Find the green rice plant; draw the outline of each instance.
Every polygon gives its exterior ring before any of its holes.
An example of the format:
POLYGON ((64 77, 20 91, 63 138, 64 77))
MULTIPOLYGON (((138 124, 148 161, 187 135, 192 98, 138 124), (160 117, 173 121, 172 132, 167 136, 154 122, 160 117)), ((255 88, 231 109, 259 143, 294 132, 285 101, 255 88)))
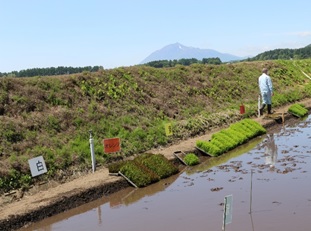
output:
POLYGON ((196 146, 203 151, 212 156, 217 156, 222 154, 236 147, 241 144, 245 143, 248 140, 262 134, 266 133, 266 130, 260 124, 253 120, 249 119, 244 119, 232 125, 228 128, 230 129, 222 130, 213 134, 210 142, 204 141, 197 141, 196 146))
POLYGON ((244 143, 247 140, 252 138, 252 132, 249 128, 245 126, 241 126, 241 124, 239 123, 235 123, 231 125, 230 126, 229 128, 234 131, 235 131, 240 134, 244 137, 244 143))
POLYGON ((118 173, 119 171, 132 181, 135 185, 139 187, 143 187, 155 182, 159 180, 170 176, 179 172, 178 168, 174 165, 166 158, 161 154, 155 154, 145 153, 136 157, 132 160, 128 160, 114 163, 108 165, 109 173, 118 173))
POLYGON ((141 163, 146 159, 147 159, 153 155, 154 154, 148 153, 145 153, 141 154, 134 158, 134 161, 141 163))
POLYGON ((193 153, 189 153, 187 154, 186 154, 184 158, 183 157, 183 161, 188 165, 191 166, 196 165, 200 163, 200 161, 198 157, 198 156, 193 153))
POLYGON ((196 142, 196 147, 198 148, 209 155, 215 157, 221 154, 222 154, 222 150, 220 150, 220 148, 214 144, 210 142, 206 141, 198 140, 196 142))
POLYGON ((155 154, 157 155, 152 155, 142 160, 142 164, 154 172, 158 175, 160 179, 166 178, 174 174, 178 173, 178 168, 171 163, 168 159, 163 156, 165 155, 159 154, 155 154))
POLYGON ((308 111, 303 104, 297 104, 299 103, 291 105, 288 109, 288 112, 298 117, 302 117, 308 114, 308 111))
POLYGON ((253 132, 254 130, 254 136, 252 138, 256 136, 261 135, 266 133, 266 129, 264 127, 254 120, 250 119, 245 119, 239 122, 243 123, 241 124, 248 126, 253 132))
POLYGON ((220 131, 221 132, 214 133, 212 136, 212 143, 215 140, 219 141, 222 145, 226 147, 227 150, 230 150, 236 147, 237 146, 237 142, 234 140, 229 136, 225 133, 220 131))
POLYGON ((249 130, 250 138, 250 139, 256 136, 257 131, 255 131, 257 130, 253 128, 251 124, 250 125, 247 121, 243 120, 245 121, 240 121, 240 126, 242 126, 244 128, 249 130))
POLYGON ((225 143, 224 143, 218 139, 211 139, 211 140, 210 142, 219 148, 221 152, 221 154, 230 150, 230 146, 226 146, 228 145, 225 143))
POLYGON ((240 133, 235 130, 234 130, 230 128, 223 130, 220 131, 220 132, 225 134, 237 143, 237 145, 240 145, 244 143, 245 141, 245 137, 240 133))
MULTIPOLYGON (((115 162, 108 164, 108 167, 109 173, 118 173, 122 167, 126 164, 128 160, 125 160, 121 161, 115 162)), ((152 155, 154 154, 145 153, 140 155, 139 155, 132 160, 141 164, 144 159, 148 158, 152 155)))
POLYGON ((126 161, 118 161, 120 162, 115 162, 108 165, 109 174, 110 173, 118 173, 122 167, 126 164, 126 161))
POLYGON ((160 179, 161 178, 148 168, 138 162, 134 161, 128 161, 121 167, 120 172, 123 174, 138 187, 144 187, 160 180, 160 179))
POLYGON ((248 119, 244 119, 236 123, 231 125, 230 128, 239 132, 244 135, 248 139, 254 138, 256 136, 267 133, 266 132, 266 131, 259 123, 254 120, 250 119, 246 118, 248 119))

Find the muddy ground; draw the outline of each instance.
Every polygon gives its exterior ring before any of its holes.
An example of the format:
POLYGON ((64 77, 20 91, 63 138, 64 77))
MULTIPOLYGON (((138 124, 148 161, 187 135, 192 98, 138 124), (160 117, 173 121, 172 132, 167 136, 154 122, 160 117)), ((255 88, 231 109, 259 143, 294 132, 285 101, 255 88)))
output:
MULTIPOLYGON (((69 182, 62 184, 58 184, 55 182, 48 182, 44 185, 36 186, 29 192, 22 194, 18 192, 8 195, 2 195, 0 199, 0 230, 15 230, 21 227, 26 226, 33 222, 35 222, 89 202, 108 195, 126 187, 131 187, 127 181, 120 177, 109 175, 108 168, 99 168, 96 172, 81 176, 77 176, 77 178, 69 182)), ((150 153, 165 155, 169 159, 174 159, 174 151, 193 152, 196 140, 209 140, 212 134, 218 130, 214 130, 202 136, 182 141, 169 147, 158 149, 150 150, 150 153)), ((269 128, 280 123, 280 121, 271 120, 262 117, 253 119, 260 123, 265 127, 269 128)), ((285 113, 285 122, 291 119, 295 119, 292 115, 286 114, 289 105, 281 108, 275 109, 276 113, 285 113)), ((311 108, 311 98, 301 102, 309 108, 311 108)))

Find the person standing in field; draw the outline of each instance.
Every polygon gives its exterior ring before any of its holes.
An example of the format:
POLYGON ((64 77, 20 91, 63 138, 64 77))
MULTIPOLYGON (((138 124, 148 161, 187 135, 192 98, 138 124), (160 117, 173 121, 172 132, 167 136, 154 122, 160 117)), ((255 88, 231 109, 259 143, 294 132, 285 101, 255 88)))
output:
POLYGON ((258 79, 259 88, 261 93, 262 103, 261 107, 260 108, 260 115, 263 115, 263 111, 266 105, 267 105, 268 114, 272 114, 272 105, 273 87, 272 82, 270 77, 268 74, 268 69, 263 67, 262 74, 258 79))

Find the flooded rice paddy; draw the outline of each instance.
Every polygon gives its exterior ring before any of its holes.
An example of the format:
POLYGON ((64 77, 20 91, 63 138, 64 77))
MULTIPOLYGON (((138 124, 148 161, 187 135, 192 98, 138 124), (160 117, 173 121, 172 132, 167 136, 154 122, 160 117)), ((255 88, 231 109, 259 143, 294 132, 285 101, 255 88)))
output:
POLYGON ((236 149, 219 157, 207 159, 199 165, 185 168, 181 173, 145 188, 137 189, 129 187, 119 192, 84 205, 66 212, 41 221, 21 230, 24 231, 35 230, 45 231, 76 230, 142 231, 149 231, 170 230, 187 231, 191 230, 200 231, 211 231, 222 230, 224 205, 224 197, 229 195, 233 196, 232 209, 232 221, 225 226, 225 230, 230 231, 250 230, 289 231, 295 230, 299 231, 310 230, 311 222, 311 116, 292 124, 280 125, 266 135, 259 137, 236 149))

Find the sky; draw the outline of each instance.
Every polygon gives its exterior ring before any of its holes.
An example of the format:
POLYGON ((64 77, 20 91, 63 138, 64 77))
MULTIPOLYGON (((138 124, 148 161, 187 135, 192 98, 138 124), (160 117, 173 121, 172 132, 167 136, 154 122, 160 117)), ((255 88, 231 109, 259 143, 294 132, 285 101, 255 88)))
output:
POLYGON ((222 53, 227 53, 241 57, 254 56, 265 51, 282 48, 301 48, 311 44, 311 0, 305 0, 256 0, 165 0, 0 0, 0 73, 18 71, 33 68, 40 68, 64 66, 78 67, 91 66, 102 66, 107 69, 138 64, 152 53, 166 46, 177 42, 189 47, 204 49, 212 49, 222 53))

